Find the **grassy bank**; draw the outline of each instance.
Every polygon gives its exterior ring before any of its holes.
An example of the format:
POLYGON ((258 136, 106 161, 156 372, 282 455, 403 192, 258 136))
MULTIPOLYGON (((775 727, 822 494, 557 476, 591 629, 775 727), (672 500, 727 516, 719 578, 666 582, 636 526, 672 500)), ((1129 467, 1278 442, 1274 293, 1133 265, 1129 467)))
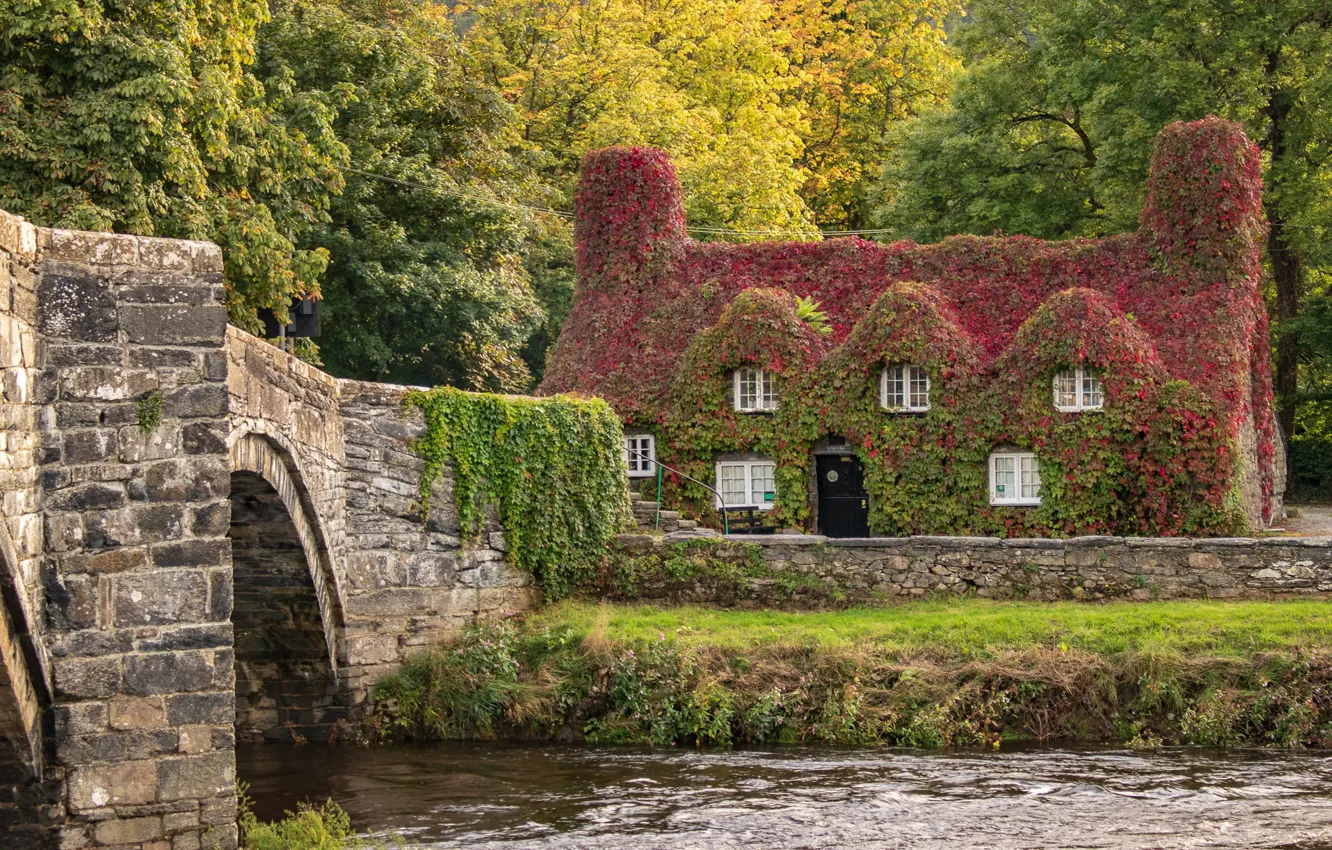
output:
POLYGON ((1319 602, 1170 602, 1105 605, 1006 603, 972 600, 824 613, 784 613, 561 603, 524 618, 473 630, 451 644, 420 655, 377 688, 383 733, 445 738, 511 736, 682 745, 809 742, 930 746, 992 744, 1008 739, 1321 746, 1332 743, 1332 605, 1319 602))

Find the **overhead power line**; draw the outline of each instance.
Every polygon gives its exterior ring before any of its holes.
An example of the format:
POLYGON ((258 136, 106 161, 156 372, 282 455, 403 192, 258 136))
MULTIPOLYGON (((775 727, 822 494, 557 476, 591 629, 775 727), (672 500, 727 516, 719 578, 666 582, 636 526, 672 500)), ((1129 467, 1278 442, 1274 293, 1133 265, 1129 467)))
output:
MULTIPOLYGON (((456 188, 427 184, 380 174, 353 166, 343 166, 345 171, 391 184, 430 191, 511 210, 551 216, 570 221, 575 218, 572 212, 546 207, 510 202, 456 188)), ((711 236, 776 237, 808 238, 816 233, 824 237, 875 236, 893 234, 893 230, 885 228, 875 229, 856 229, 822 230, 817 228, 803 229, 741 229, 702 225, 686 227, 686 231, 692 234, 711 236)), ((1297 229, 1322 230, 1321 226, 1286 223, 1283 227, 1297 229)), ((1322 242, 1309 247, 1332 247, 1332 243, 1322 242)))
MULTIPOLYGON (((552 216, 567 220, 573 220, 574 216, 571 212, 544 207, 504 201, 467 191, 463 189, 422 183, 388 176, 351 166, 343 166, 344 171, 391 184, 430 191, 516 211, 552 216)), ((740 229, 711 226, 686 226, 686 231, 692 234, 715 236, 748 236, 808 238, 816 234, 828 237, 882 235, 892 233, 889 229, 844 230, 794 229, 740 229)))

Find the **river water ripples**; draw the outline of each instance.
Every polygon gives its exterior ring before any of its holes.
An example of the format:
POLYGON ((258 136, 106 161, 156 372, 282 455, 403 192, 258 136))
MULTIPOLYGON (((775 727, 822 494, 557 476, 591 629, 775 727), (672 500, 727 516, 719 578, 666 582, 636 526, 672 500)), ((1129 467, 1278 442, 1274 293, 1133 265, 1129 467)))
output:
POLYGON ((1171 748, 1155 750, 1047 749, 989 752, 811 748, 723 751, 654 750, 600 747, 471 744, 422 747, 264 746, 238 751, 239 778, 249 783, 261 817, 273 818, 302 800, 336 799, 363 830, 398 832, 415 847, 683 850, 744 848, 909 848, 913 850, 1033 850, 1037 848, 1276 848, 1332 850, 1332 756, 1316 753, 1171 748))

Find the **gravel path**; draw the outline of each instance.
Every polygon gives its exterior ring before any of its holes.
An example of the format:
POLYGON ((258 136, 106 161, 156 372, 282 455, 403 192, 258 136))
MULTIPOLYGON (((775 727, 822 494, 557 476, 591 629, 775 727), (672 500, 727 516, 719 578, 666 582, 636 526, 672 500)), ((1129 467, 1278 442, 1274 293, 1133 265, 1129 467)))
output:
POLYGON ((1281 533, 1285 536, 1310 537, 1332 537, 1332 506, 1324 505, 1313 506, 1305 505, 1291 505, 1287 508, 1298 508, 1301 516, 1297 518, 1288 518, 1280 524, 1285 530, 1281 533))

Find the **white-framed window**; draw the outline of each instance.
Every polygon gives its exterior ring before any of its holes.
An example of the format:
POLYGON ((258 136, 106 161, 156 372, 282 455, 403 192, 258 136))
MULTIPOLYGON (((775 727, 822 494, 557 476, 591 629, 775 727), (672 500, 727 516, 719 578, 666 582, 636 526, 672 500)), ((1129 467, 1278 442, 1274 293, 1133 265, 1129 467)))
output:
POLYGON ((775 492, 775 465, 772 461, 758 460, 754 461, 721 461, 716 464, 716 488, 720 495, 717 504, 719 510, 723 506, 727 509, 750 508, 769 510, 774 506, 775 492))
POLYGON ((735 371, 733 376, 734 388, 734 409, 741 412, 764 412, 777 410, 779 400, 779 395, 773 374, 765 369, 746 367, 735 371))
POLYGON ((1069 412, 1099 409, 1103 407, 1104 395, 1101 382, 1092 371, 1083 367, 1064 369, 1055 374, 1053 381, 1054 404, 1059 411, 1069 412))
POLYGON ((637 434, 623 436, 624 457, 629 477, 646 477, 656 474, 655 449, 655 440, 653 436, 648 434, 637 434))
POLYGON ((922 412, 930 409, 930 378, 922 366, 911 364, 901 364, 886 367, 881 374, 880 387, 880 397, 882 407, 889 410, 903 412, 922 412))
POLYGON ((991 505, 1039 505, 1041 501, 1041 482, 1038 462, 1033 452, 1001 451, 992 453, 989 459, 989 479, 990 501, 991 505))

